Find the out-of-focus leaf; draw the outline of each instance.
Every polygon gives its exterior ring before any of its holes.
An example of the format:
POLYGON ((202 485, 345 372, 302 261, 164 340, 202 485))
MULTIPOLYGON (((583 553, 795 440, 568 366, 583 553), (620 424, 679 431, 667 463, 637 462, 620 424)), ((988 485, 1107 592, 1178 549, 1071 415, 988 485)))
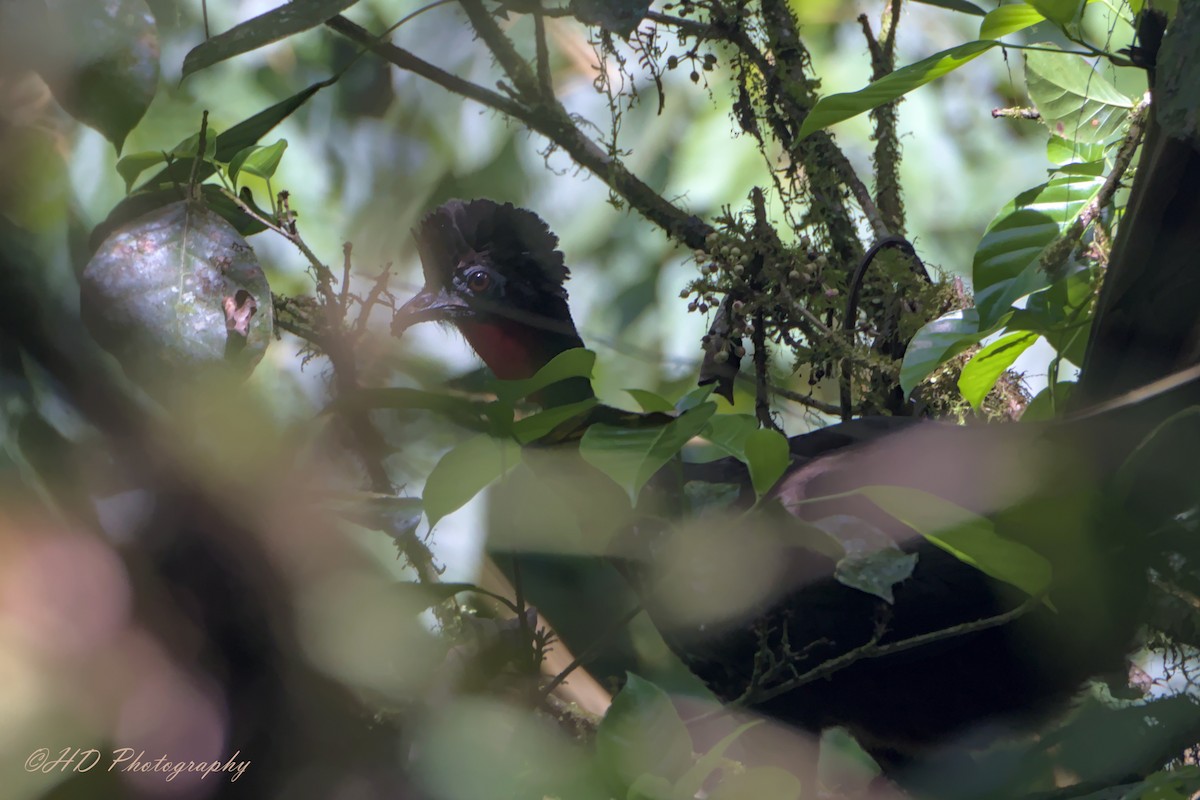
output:
POLYGON ((466 440, 445 453, 428 476, 422 498, 428 520, 431 527, 447 515, 460 508, 488 485, 520 463, 520 448, 512 439, 497 438, 484 434, 466 440))
MULTIPOLYGON (((262 137, 306 102, 321 89, 333 84, 336 79, 329 79, 310 85, 301 91, 237 124, 215 138, 216 149, 213 159, 220 163, 228 163, 237 153, 258 142, 262 137)), ((186 184, 190 176, 192 163, 178 160, 175 163, 161 170, 141 185, 142 189, 166 185, 186 184)), ((214 166, 205 162, 197 169, 197 180, 205 180, 214 173, 214 166)))
POLYGON ((1066 140, 1087 143, 1100 143, 1109 141, 1120 135, 1133 103, 1080 56, 1040 51, 1025 52, 1025 74, 1029 95, 1051 133, 1066 140))
POLYGON ((54 69, 46 78, 59 103, 74 117, 96 129, 112 142, 119 155, 127 135, 142 118, 154 97, 159 77, 159 43, 154 18, 144 0, 112 0, 85 2, 53 0, 47 5, 65 40, 59 43, 60 52, 71 54, 70 63, 62 70, 54 69))
POLYGON ((728 734, 709 750, 698 757, 685 774, 676 781, 674 788, 674 798, 692 798, 698 796, 706 781, 725 765, 725 752, 746 731, 762 723, 764 720, 754 720, 738 726, 735 730, 728 734))
POLYGON ((411 533, 419 523, 423 509, 421 499, 380 493, 360 492, 332 499, 327 504, 331 511, 356 524, 374 530, 380 531, 397 538, 411 533))
POLYGON ((980 40, 994 40, 1044 21, 1045 17, 1038 11, 1030 5, 1020 2, 1001 5, 987 13, 981 23, 979 35, 980 40))
POLYGON ((635 504, 642 488, 658 470, 668 463, 691 438, 699 434, 716 410, 715 404, 709 403, 692 409, 666 425, 646 428, 633 428, 594 423, 589 427, 580 442, 580 453, 585 460, 610 477, 627 492, 631 502, 635 504))
POLYGON ((251 248, 229 223, 199 202, 181 201, 142 216, 116 230, 102 244, 81 275, 81 313, 93 336, 119 360, 129 375, 150 388, 176 382, 202 379, 209 369, 231 364, 247 372, 258 362, 272 338, 273 310, 270 288, 251 248))
POLYGON ((820 99, 804 120, 799 133, 800 138, 839 122, 886 104, 931 81, 943 76, 998 45, 996 41, 974 41, 943 51, 921 61, 899 69, 855 92, 830 95, 820 99))
POLYGON ((1025 545, 998 534, 992 521, 935 495, 906 487, 877 485, 856 490, 884 511, 915 530, 927 539, 966 563, 974 566, 989 576, 1015 586, 1032 596, 1041 596, 1050 586, 1052 574, 1050 561, 1025 545))
POLYGON ((629 788, 644 775, 657 776, 672 785, 687 772, 692 762, 692 742, 687 730, 666 693, 653 684, 629 672, 625 685, 616 696, 596 732, 596 757, 608 777, 618 788, 629 788))
POLYGON ((804 790, 799 778, 781 767, 764 766, 751 768, 741 772, 729 772, 708 796, 708 800, 743 800, 747 798, 794 798, 801 797, 804 790))
POLYGON ((638 403, 640 408, 645 412, 651 413, 655 412, 670 413, 675 409, 669 401, 657 394, 649 391, 638 389, 626 389, 625 391, 638 403))
POLYGON ((265 146, 252 146, 241 151, 230 161, 229 172, 230 178, 236 180, 238 173, 245 172, 266 179, 273 177, 287 147, 287 140, 280 139, 271 145, 265 146))
POLYGON ((204 68, 317 26, 355 4, 356 0, 292 0, 286 4, 266 12, 200 44, 187 53, 183 63, 182 78, 204 68))
POLYGON ((412 409, 429 410, 443 415, 461 426, 480 431, 489 430, 485 403, 477 402, 454 396, 403 387, 362 388, 353 393, 339 396, 328 410, 336 410, 350 407, 366 410, 386 408, 401 410, 412 409))
POLYGON ((997 380, 1015 361, 1025 350, 1037 341, 1039 335, 1029 332, 1017 332, 1005 336, 988 345, 975 354, 962 370, 958 383, 958 387, 963 396, 976 410, 980 409, 984 399, 994 386, 997 380))
POLYGON ((409 602, 414 608, 421 609, 431 607, 447 600, 460 593, 478 591, 477 587, 470 583, 430 583, 398 582, 393 585, 401 597, 409 602))
POLYGON ((984 16, 986 13, 982 8, 966 0, 918 0, 918 2, 925 4, 976 16, 984 16))
POLYGON ((757 496, 761 497, 774 486, 790 464, 790 456, 787 438, 777 431, 765 429, 758 429, 748 434, 745 440, 745 462, 749 469, 752 483, 757 496))
POLYGON ((510 403, 533 394, 551 385, 567 379, 579 377, 591 379, 596 357, 594 352, 581 348, 575 348, 558 354, 532 377, 527 379, 510 381, 497 381, 492 388, 502 403, 510 403))

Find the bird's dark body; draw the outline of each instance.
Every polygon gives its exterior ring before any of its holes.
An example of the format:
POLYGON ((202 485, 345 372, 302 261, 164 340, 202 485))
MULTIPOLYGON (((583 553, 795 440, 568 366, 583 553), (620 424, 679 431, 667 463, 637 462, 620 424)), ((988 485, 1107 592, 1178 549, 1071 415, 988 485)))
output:
MULTIPOLYGON (((1109 420, 1052 426, 958 427, 903 418, 859 419, 789 440, 793 465, 771 494, 790 515, 776 515, 776 526, 841 516, 860 520, 918 559, 911 575, 895 585, 892 604, 840 581, 833 559, 741 523, 729 526, 730 551, 753 550, 758 536, 771 550, 765 574, 744 574, 745 581, 761 583, 755 602, 719 620, 682 623, 658 601, 655 584, 659 545, 654 524, 634 533, 619 561, 666 640, 684 663, 724 701, 750 696, 752 708, 814 733, 834 724, 846 727, 883 762, 893 764, 963 736, 1021 730, 1065 705, 1088 677, 1119 668, 1134 636, 1145 590, 1145 570, 1139 561, 1133 509, 1109 481, 1135 442, 1150 428, 1145 419, 1116 427, 1109 420), (1050 595, 1039 602, 934 544, 854 491, 877 484, 919 490, 991 520, 999 534, 1022 543, 1046 559, 1054 572, 1050 595), (868 644, 884 649, 776 694, 779 684, 868 644), (763 679, 761 655, 772 652, 785 666, 763 679), (908 639, 931 636, 914 647, 908 639)), ((519 219, 509 227, 537 234, 514 268, 502 276, 510 292, 518 283, 527 287, 508 320, 519 327, 541 312, 564 347, 577 340, 560 284, 566 272, 552 234, 529 212, 485 201, 452 202, 432 214, 417 233, 424 258, 427 288, 400 313, 399 329, 422 319, 460 320, 465 313, 492 323, 503 320, 504 295, 469 297, 454 287, 507 268, 472 231, 504 229, 494 219, 485 226, 462 223, 476 216, 519 219), (542 312, 536 300, 538 287, 549 287, 542 312)), ((673 479, 748 484, 742 464, 728 460, 706 465, 685 465, 673 479)), ((701 579, 682 582, 711 603, 712 588, 701 579)), ((706 563, 706 575, 722 571, 726 564, 706 563)), ((671 477, 651 491, 671 491, 671 477)), ((502 250, 521 250, 508 238, 502 250)))
MULTIPOLYGON (((1048 496, 1036 496, 993 514, 998 529, 1046 556, 1054 566, 1053 610, 1010 585, 991 578, 862 499, 844 496, 852 487, 886 483, 946 495, 948 482, 978 485, 1014 451, 1063 447, 1061 429, 1026 427, 1026 441, 994 428, 973 430, 908 418, 865 418, 791 439, 793 469, 774 493, 794 515, 813 522, 840 513, 869 523, 918 559, 910 577, 895 585, 892 604, 837 580, 834 560, 808 549, 782 548, 787 564, 761 602, 745 614, 701 631, 673 626, 668 614, 655 621, 688 667, 724 701, 741 699, 754 680, 755 652, 792 653, 788 670, 764 683, 758 694, 871 643, 883 647, 924 635, 952 633, 910 649, 854 660, 847 666, 749 705, 755 710, 814 733, 832 726, 845 727, 884 764, 899 765, 959 738, 976 744, 1000 735, 1026 730, 1067 707, 1089 677, 1121 671, 1141 617, 1146 584, 1136 549, 1128 547, 1116 504, 1091 495, 1091 476, 1077 472, 1048 496), (1061 537, 1045 507, 1059 501, 1070 505, 1065 518, 1082 535, 1061 537), (919 457, 893 470, 890 456, 925 445, 934 463, 918 469, 919 457), (985 622, 1020 608, 1024 613, 1002 625, 985 622), (954 454, 958 460, 938 470, 937 460, 954 454)), ((1003 501, 984 492, 965 498, 959 500, 986 513, 1003 501)), ((1069 456, 1060 469, 1075 470, 1074 458, 1069 456)), ((727 480, 738 465, 726 462, 727 480)))

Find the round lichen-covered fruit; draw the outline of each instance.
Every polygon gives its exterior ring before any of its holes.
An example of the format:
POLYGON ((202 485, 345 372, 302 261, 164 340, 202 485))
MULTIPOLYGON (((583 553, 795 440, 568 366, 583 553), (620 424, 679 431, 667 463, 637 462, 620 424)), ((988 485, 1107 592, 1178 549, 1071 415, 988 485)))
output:
POLYGON ((131 378, 151 388, 181 381, 190 382, 220 368, 248 374, 260 360, 272 336, 273 314, 270 287, 250 245, 228 222, 196 201, 181 201, 156 210, 118 228, 105 239, 81 275, 81 313, 93 337, 116 357, 131 378))

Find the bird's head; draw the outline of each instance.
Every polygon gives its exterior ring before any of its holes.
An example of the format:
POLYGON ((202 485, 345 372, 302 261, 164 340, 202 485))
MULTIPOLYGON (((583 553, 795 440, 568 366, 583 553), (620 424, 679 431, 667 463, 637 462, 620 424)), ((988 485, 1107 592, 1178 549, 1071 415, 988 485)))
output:
MULTIPOLYGON (((484 199, 468 201, 450 200, 425 217, 414 232, 426 282, 421 291, 398 310, 392 324, 396 336, 415 324, 429 320, 454 324, 498 378, 509 380, 527 378, 562 351, 583 346, 570 314, 564 283, 569 274, 555 236, 539 216, 530 211, 484 199)), ((590 387, 576 385, 568 392, 578 400, 591 395, 590 387)))

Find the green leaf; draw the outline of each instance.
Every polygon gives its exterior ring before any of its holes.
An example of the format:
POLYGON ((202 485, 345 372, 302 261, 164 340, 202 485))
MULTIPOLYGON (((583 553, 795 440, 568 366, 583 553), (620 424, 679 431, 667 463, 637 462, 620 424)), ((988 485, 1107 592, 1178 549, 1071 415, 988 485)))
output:
POLYGON ((626 389, 625 391, 638 403, 642 411, 649 413, 659 412, 664 413, 671 413, 674 409, 673 405, 669 401, 657 394, 649 391, 638 389, 626 389))
POLYGON ((835 577, 839 583, 875 596, 890 604, 894 603, 894 587, 911 576, 918 560, 917 554, 903 552, 897 547, 876 550, 866 553, 849 555, 838 561, 835 570, 835 577))
POLYGON ((1022 2, 1000 6, 988 12, 981 23, 979 34, 980 40, 994 40, 1044 21, 1045 17, 1036 9, 1022 2))
POLYGON ((966 0, 917 0, 924 4, 943 8, 971 15, 980 16, 984 16, 986 12, 978 6, 966 0))
POLYGON ((1035 333, 1027 332, 1016 332, 1003 337, 988 345, 975 354, 962 370, 958 383, 959 390, 975 410, 979 410, 986 395, 991 391, 1000 375, 1012 365, 1019 356, 1040 337, 1035 333))
MULTIPOLYGON (((172 148, 169 154, 176 159, 187 160, 189 172, 191 167, 191 161, 198 154, 200 133, 198 132, 187 137, 172 148)), ((205 152, 202 160, 210 163, 215 160, 217 151, 217 139, 219 135, 218 131, 209 126, 205 132, 205 152)))
POLYGON ((1022 414, 1021 420, 1031 422, 1052 420, 1060 416, 1065 411, 1072 390, 1076 383, 1063 381, 1052 386, 1048 385, 1032 399, 1022 414))
POLYGON ((701 463, 725 456, 731 456, 746 464, 745 444, 747 437, 758 428, 758 421, 752 414, 719 414, 712 417, 700 435, 714 447, 710 458, 697 459, 701 463))
POLYGON ((1084 311, 1094 298, 1099 277, 1086 269, 1080 269, 1057 281, 1045 290, 1030 295, 1024 309, 1015 310, 1008 324, 1010 330, 1032 331, 1041 334, 1059 355, 1077 365, 1083 361, 1090 332, 1090 319, 1084 311))
POLYGON ((745 440, 745 461, 749 469, 753 486, 757 496, 761 497, 775 485, 790 464, 790 454, 787 438, 777 431, 765 429, 758 429, 748 434, 745 440))
POLYGON ((856 492, 866 497, 883 510, 913 529, 930 541, 966 563, 976 567, 989 576, 1010 584, 1033 596, 1043 595, 1050 587, 1052 572, 1049 560, 1025 545, 997 534, 992 521, 935 495, 905 487, 877 485, 859 488, 856 492))
POLYGON ((1062 137, 1051 134, 1047 146, 1047 157, 1050 163, 1061 166, 1073 163, 1089 163, 1103 162, 1105 153, 1104 145, 1077 141, 1070 141, 1062 137))
POLYGON ((1119 91, 1079 55, 1029 50, 1025 56, 1025 76, 1029 95, 1051 133, 1066 140, 1087 143, 1103 143, 1118 137, 1125 125, 1134 102, 1119 91))
POLYGON ((210 38, 187 53, 183 63, 182 74, 183 78, 204 68, 317 26, 355 4, 356 0, 294 0, 251 19, 217 36, 210 38))
POLYGON ((596 358, 595 352, 580 348, 575 348, 560 353, 528 379, 509 381, 496 381, 492 388, 502 403, 509 404, 535 393, 551 385, 570 378, 581 377, 591 379, 596 358))
POLYGON ((914 64, 899 69, 855 92, 830 95, 820 99, 805 119, 798 134, 801 139, 814 132, 896 100, 911 91, 954 70, 997 45, 995 41, 974 41, 941 52, 914 64))
POLYGON ((246 172, 265 179, 270 179, 274 174, 287 147, 287 141, 282 138, 268 146, 254 146, 245 149, 236 154, 230 163, 230 177, 235 178, 241 172, 246 172))
MULTIPOLYGON (((320 90, 335 83, 337 79, 329 79, 311 85, 291 96, 244 120, 215 138, 216 151, 213 160, 219 163, 228 163, 239 152, 256 143, 272 129, 303 105, 320 90)), ((160 171, 143 183, 139 190, 166 185, 186 184, 191 174, 191 163, 179 160, 160 171)), ((197 171, 197 180, 205 180, 216 171, 211 163, 203 163, 197 171)))
POLYGON ((973 266, 973 281, 981 327, 991 328, 1010 311, 1014 301, 1049 286, 1049 278, 1039 265, 1041 254, 1094 196, 1104 182, 1099 176, 1060 174, 1044 184, 1022 193, 1000 211, 976 250, 973 266))
POLYGON ((162 151, 147 151, 128 155, 119 160, 116 165, 117 172, 125 180, 125 189, 128 193, 139 176, 147 169, 165 161, 166 157, 162 151))
POLYGON ((1078 15, 1083 4, 1082 0, 1024 0, 1027 4, 1033 7, 1041 14, 1061 27, 1074 21, 1078 15))
POLYGON ((687 393, 675 403, 674 410, 680 414, 706 403, 716 388, 715 384, 709 384, 695 388, 687 393))
POLYGON ((580 455, 589 463, 611 478, 626 491, 632 503, 636 504, 640 491, 655 473, 669 462, 690 439, 699 434, 716 410, 715 403, 707 403, 690 410, 666 425, 652 427, 636 428, 598 424, 590 425, 580 441, 580 455))
POLYGON ((579 402, 550 408, 516 421, 512 427, 512 434, 519 443, 526 444, 543 437, 570 420, 583 417, 590 409, 599 404, 595 397, 579 402))
POLYGON ((595 744, 597 760, 609 777, 620 787, 632 787, 643 775, 655 776, 673 784, 687 772, 692 762, 692 743, 688 731, 667 694, 653 684, 629 672, 625 685, 616 696, 596 732, 595 744))
POLYGON ((900 383, 906 397, 938 367, 984 337, 989 332, 980 330, 978 312, 974 307, 963 310, 956 310, 928 323, 919 330, 909 344, 901 366, 900 383))
POLYGON ((520 448, 511 439, 497 438, 484 434, 466 440, 443 455, 428 477, 422 499, 427 517, 431 527, 447 515, 460 508, 488 485, 520 463, 520 448))

